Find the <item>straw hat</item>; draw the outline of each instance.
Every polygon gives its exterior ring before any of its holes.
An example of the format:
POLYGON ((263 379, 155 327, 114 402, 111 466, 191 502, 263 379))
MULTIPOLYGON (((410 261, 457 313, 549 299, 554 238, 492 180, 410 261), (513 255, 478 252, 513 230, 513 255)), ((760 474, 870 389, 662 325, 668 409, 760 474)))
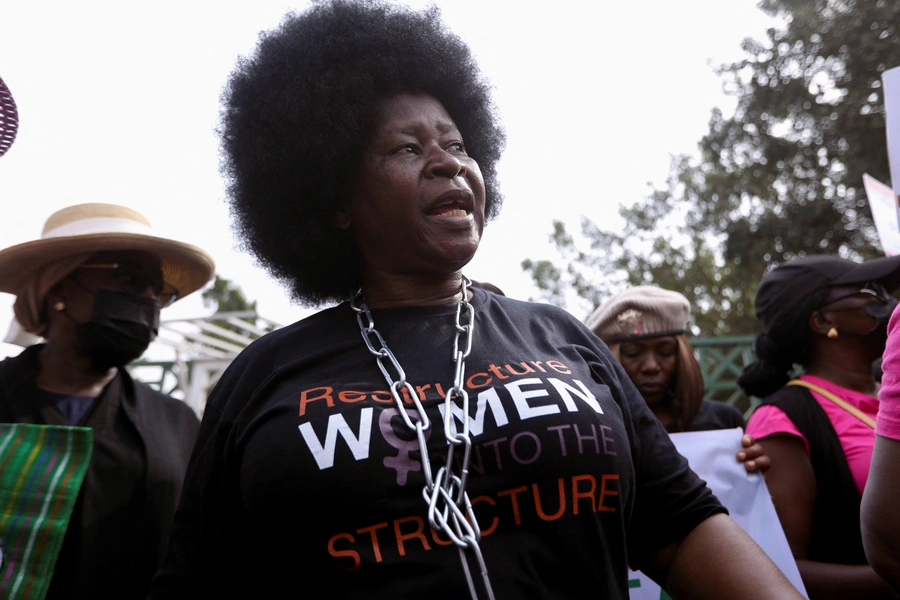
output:
POLYGON ((212 278, 216 267, 211 256, 201 249, 189 244, 153 235, 150 224, 145 217, 136 211, 119 205, 96 203, 89 203, 67 207, 51 215, 46 222, 40 239, 16 245, 0 251, 0 291, 17 295, 37 270, 56 261, 79 254, 115 250, 131 250, 146 251, 160 257, 163 281, 178 291, 176 300, 184 297, 204 286, 212 278))

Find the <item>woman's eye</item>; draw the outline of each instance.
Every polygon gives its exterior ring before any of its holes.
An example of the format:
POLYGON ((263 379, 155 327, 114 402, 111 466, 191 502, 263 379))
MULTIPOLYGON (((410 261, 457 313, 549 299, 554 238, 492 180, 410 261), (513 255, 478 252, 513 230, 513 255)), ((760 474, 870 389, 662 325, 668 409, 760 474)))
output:
POLYGON ((460 141, 451 143, 447 149, 458 153, 465 154, 466 152, 463 142, 460 141))
POLYGON ((416 154, 418 150, 415 144, 406 144, 397 148, 392 152, 395 154, 416 154))

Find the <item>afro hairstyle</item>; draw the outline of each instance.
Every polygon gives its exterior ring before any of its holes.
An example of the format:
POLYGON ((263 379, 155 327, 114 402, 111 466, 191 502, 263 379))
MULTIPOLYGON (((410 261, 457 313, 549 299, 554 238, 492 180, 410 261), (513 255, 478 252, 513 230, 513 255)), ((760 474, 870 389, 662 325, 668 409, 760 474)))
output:
POLYGON ((480 165, 486 189, 485 212, 488 219, 497 215, 502 200, 496 181, 496 165, 505 144, 505 136, 491 98, 491 89, 465 43, 443 25, 437 7, 419 11, 378 1, 333 0, 317 3, 301 14, 288 14, 277 29, 262 33, 253 55, 240 58, 223 92, 220 128, 222 161, 233 226, 245 249, 272 275, 288 285, 293 298, 308 306, 344 299, 361 285, 358 251, 350 233, 336 228, 334 215, 351 189, 381 100, 395 93, 426 93, 438 99, 451 115, 465 140, 467 152, 480 165))

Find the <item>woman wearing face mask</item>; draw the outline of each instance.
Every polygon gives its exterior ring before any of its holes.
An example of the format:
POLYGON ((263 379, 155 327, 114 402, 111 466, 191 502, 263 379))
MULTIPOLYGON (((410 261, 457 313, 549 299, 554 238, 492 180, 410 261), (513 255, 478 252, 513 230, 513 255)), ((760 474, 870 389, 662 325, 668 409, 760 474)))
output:
POLYGON ((758 439, 773 464, 766 474, 767 484, 810 598, 842 598, 851 599, 893 597, 888 587, 867 564, 860 533, 860 499, 867 480, 875 437, 874 428, 878 407, 876 382, 872 374, 872 363, 881 356, 885 346, 888 319, 897 303, 887 292, 900 286, 900 257, 885 258, 861 264, 832 256, 810 256, 781 265, 763 278, 756 296, 756 314, 766 331, 754 341, 758 361, 746 367, 738 382, 748 394, 766 399, 750 418, 747 431, 758 439), (799 364, 805 373, 795 380, 789 378, 799 364))
MULTIPOLYGON (((0 291, 16 294, 15 315, 23 328, 45 340, 0 363, 0 422, 85 427, 93 429, 93 450, 53 573, 47 598, 143 598, 161 559, 198 422, 192 411, 184 404, 131 379, 123 367, 143 353, 158 331, 160 308, 202 287, 214 273, 212 257, 194 246, 154 236, 145 217, 128 208, 106 204, 83 204, 62 209, 48 219, 40 239, 0 250, 0 291)), ((10 553, 12 540, 3 540, 5 552, 10 553)))
MULTIPOLYGON (((745 427, 743 417, 737 409, 725 403, 704 400, 703 376, 685 332, 690 312, 690 303, 682 294, 652 286, 637 286, 623 291, 609 298, 588 317, 586 325, 608 345, 613 355, 617 358, 655 416, 669 433, 739 428, 745 427)), ((766 470, 770 461, 750 436, 744 436, 742 443, 745 448, 737 456, 749 471, 766 470)))

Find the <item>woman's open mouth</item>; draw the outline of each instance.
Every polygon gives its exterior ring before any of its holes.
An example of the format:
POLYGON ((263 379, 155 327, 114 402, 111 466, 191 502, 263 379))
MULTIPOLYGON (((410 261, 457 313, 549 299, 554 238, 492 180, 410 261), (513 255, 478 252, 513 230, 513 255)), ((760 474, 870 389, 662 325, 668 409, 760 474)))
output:
POLYGON ((463 189, 454 189, 441 194, 426 211, 428 215, 446 218, 464 218, 469 216, 473 210, 474 200, 470 191, 463 189))
POLYGON ((435 216, 444 217, 467 217, 470 213, 464 209, 460 208, 447 207, 447 210, 444 210, 433 213, 435 216))

